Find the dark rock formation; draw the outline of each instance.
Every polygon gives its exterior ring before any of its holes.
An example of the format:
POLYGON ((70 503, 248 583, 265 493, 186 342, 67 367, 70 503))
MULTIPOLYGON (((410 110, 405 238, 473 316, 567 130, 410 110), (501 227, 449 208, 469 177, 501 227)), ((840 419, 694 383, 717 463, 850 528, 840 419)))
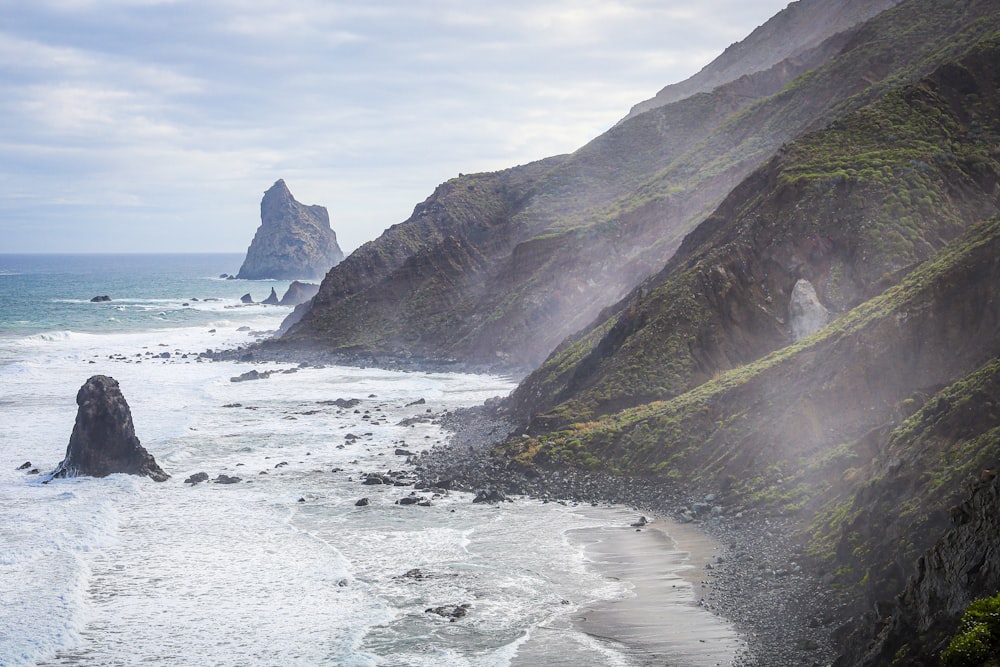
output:
POLYGON ((193 486, 199 483, 204 482, 209 480, 209 475, 205 472, 200 472, 192 475, 185 479, 184 482, 185 484, 189 484, 193 486))
POLYGON ((96 296, 90 299, 91 303, 110 302, 112 299, 107 295, 102 295, 100 296, 96 296))
POLYGON ((493 504, 507 501, 507 496, 501 491, 493 489, 489 490, 480 490, 472 501, 475 504, 493 504))
POLYGON ((355 506, 360 507, 369 506, 370 502, 369 498, 365 497, 361 498, 355 502, 355 506))
POLYGON ((123 473, 148 476, 157 481, 165 481, 169 477, 142 446, 135 433, 130 410, 121 392, 117 381, 108 376, 96 375, 87 380, 77 394, 78 413, 65 458, 54 471, 52 477, 68 477, 85 476, 102 477, 116 473, 123 473))
POLYGON ((448 619, 451 623, 466 616, 468 611, 471 607, 471 604, 465 603, 460 605, 449 605, 426 609, 424 613, 431 613, 448 619))
POLYGON ((269 295, 262 303, 265 305, 279 305, 279 299, 277 295, 274 287, 272 287, 269 295))
POLYGON ((939 665, 939 655, 956 629, 964 609, 976 599, 996 594, 1000 588, 1000 480, 990 473, 966 501, 952 508, 953 522, 957 524, 931 549, 918 560, 916 573, 909 580, 905 589, 893 603, 885 605, 881 619, 870 613, 858 626, 861 630, 854 639, 855 651, 840 658, 835 664, 839 667, 854 665, 869 667, 892 664, 930 667, 939 665), (862 642, 867 637, 871 643, 862 642))
POLYGON ((242 303, 246 304, 250 304, 254 303, 252 297, 250 293, 246 293, 240 299, 242 303))
POLYGON ((224 474, 219 474, 213 482, 217 484, 226 484, 224 485, 239 483, 241 480, 241 478, 235 476, 231 476, 224 474))
POLYGON ((315 296, 319 290, 319 285, 311 283, 306 283, 298 281, 293 281, 289 286, 284 295, 280 301, 280 305, 285 306, 295 306, 305 303, 315 296))
POLYGON ((278 180, 264 195, 261 204, 261 223, 248 250, 247 255, 237 277, 243 279, 318 279, 323 277, 329 269, 341 261, 345 257, 337 242, 336 235, 330 226, 329 215, 323 206, 306 206, 296 201, 282 180, 278 180))

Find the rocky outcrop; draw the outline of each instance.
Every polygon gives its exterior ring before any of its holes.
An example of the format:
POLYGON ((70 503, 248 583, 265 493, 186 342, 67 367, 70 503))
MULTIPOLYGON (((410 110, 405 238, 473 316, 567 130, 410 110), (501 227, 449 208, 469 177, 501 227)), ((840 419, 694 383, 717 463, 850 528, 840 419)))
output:
POLYGON ((296 306, 305 303, 314 297, 319 292, 319 285, 297 281, 293 281, 288 287, 285 293, 281 298, 279 304, 283 306, 296 306))
POLYGON ((96 375, 87 380, 77 394, 78 413, 64 460, 59 464, 52 476, 57 478, 83 476, 103 477, 115 473, 124 473, 149 477, 156 481, 164 481, 169 478, 136 437, 129 407, 122 394, 117 381, 108 376, 96 375))
POLYGON ((280 302, 277 295, 274 287, 272 287, 269 296, 265 298, 262 304, 267 305, 279 305, 280 302))
POLYGON ((650 99, 636 104, 626 118, 631 118, 646 111, 667 105, 695 94, 710 91, 720 86, 777 66, 784 61, 795 58, 807 58, 810 52, 832 36, 868 19, 897 4, 901 0, 801 0, 792 3, 742 40, 728 47, 725 52, 696 74, 685 81, 667 86, 650 99))
POLYGON ((861 629, 853 641, 856 648, 835 662, 836 667, 875 667, 892 664, 920 667, 935 667, 940 664, 939 655, 955 631, 965 608, 976 599, 996 594, 1000 589, 1000 478, 987 471, 983 480, 965 501, 953 507, 950 513, 954 525, 939 542, 919 559, 915 573, 897 599, 882 609, 881 618, 871 613, 858 625, 861 629))
POLYGON ((236 278, 243 279, 318 279, 323 277, 329 269, 344 259, 344 255, 337 242, 336 235, 330 226, 329 216, 325 207, 303 205, 294 199, 283 180, 279 180, 265 193, 261 203, 261 223, 248 250, 246 258, 236 278))
MULTIPOLYGON (((460 176, 445 183, 404 222, 358 250, 328 273, 316 297, 287 321, 274 347, 305 348, 376 358, 454 360, 484 368, 526 369, 537 367, 565 339, 586 327, 646 278, 660 270, 689 232, 720 204, 735 185, 808 129, 820 127, 908 82, 916 81, 943 57, 942 44, 985 11, 986 0, 974 0, 969 7, 911 0, 774 67, 627 119, 573 153, 499 172, 460 176)), ((967 32, 969 40, 990 29, 988 22, 967 32)), ((786 318, 790 285, 777 304, 786 318)), ((757 347, 730 360, 739 361, 761 350, 757 347)), ((815 280, 823 304, 832 307, 815 280)), ((873 192, 872 206, 883 197, 873 192)))
POLYGON ((811 282, 805 279, 799 279, 793 287, 789 306, 789 322, 793 337, 797 340, 809 336, 825 326, 829 318, 829 312, 820 301, 815 289, 811 282))

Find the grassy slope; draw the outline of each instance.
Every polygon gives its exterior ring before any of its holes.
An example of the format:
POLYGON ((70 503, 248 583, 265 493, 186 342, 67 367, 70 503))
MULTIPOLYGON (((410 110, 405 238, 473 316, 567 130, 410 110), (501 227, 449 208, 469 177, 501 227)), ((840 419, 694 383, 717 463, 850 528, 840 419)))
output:
POLYGON ((565 344, 519 388, 514 398, 517 411, 551 409, 539 422, 546 425, 607 413, 623 406, 681 393, 720 373, 789 342, 785 318, 790 289, 800 276, 815 283, 825 304, 835 312, 849 308, 890 282, 897 272, 929 256, 968 225, 995 210, 994 188, 1000 169, 995 147, 1000 130, 1000 100, 996 92, 995 40, 988 39, 961 64, 944 66, 919 84, 900 89, 789 146, 765 168, 735 190, 713 217, 687 240, 675 259, 593 330, 565 344))

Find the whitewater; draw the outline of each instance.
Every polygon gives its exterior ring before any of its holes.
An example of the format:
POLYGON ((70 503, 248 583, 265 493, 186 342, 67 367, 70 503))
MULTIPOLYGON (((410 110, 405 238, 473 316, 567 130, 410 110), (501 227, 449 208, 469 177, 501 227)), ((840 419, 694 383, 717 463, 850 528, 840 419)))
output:
MULTIPOLYGON (((199 353, 245 345, 274 331, 289 308, 241 304, 242 292, 261 300, 274 286, 280 295, 288 283, 223 280, 219 272, 236 269, 238 257, 0 257, 0 665, 393 665, 644 664, 641 654, 614 638, 585 630, 573 619, 598 605, 636 598, 635 583, 597 566, 614 539, 633 530, 636 511, 620 507, 581 507, 523 499, 497 505, 473 504, 471 494, 415 492, 412 487, 360 484, 367 473, 406 469, 408 456, 447 442, 440 417, 510 391, 514 381, 498 376, 208 361, 199 353), (76 414, 75 392, 94 373, 116 378, 131 409, 137 437, 172 479, 162 483, 127 475, 49 481, 46 475, 62 460, 76 414), (241 478, 236 484, 183 482, 198 472, 241 478), (232 382, 249 369, 272 372, 266 379, 232 382), (413 492, 430 501, 429 506, 397 504, 413 492), (455 619, 430 610, 464 606, 465 615, 455 619), (112 301, 92 304, 90 297, 108 293, 112 301)), ((728 664, 739 643, 734 634, 718 631, 719 619, 697 608, 683 553, 666 544, 657 577, 679 596, 671 603, 721 643, 708 653, 697 632, 676 639, 678 665, 728 664)))

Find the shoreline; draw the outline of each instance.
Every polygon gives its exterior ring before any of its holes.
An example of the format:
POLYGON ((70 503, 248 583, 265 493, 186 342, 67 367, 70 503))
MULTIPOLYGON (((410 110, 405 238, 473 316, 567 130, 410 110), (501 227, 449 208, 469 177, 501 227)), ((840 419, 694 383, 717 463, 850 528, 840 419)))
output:
MULTIPOLYGON (((488 490, 540 500, 587 505, 606 502, 670 520, 677 531, 685 531, 683 539, 707 538, 721 545, 718 561, 709 569, 688 571, 699 606, 722 617, 739 632, 743 646, 732 667, 823 667, 837 657, 832 638, 837 626, 845 620, 840 601, 798 565, 803 553, 790 540, 792 522, 786 518, 763 515, 681 485, 667 485, 657 480, 619 477, 574 469, 521 471, 512 469, 490 451, 516 429, 516 424, 495 414, 498 397, 478 407, 445 414, 441 424, 451 433, 447 441, 413 459, 414 471, 428 486, 473 492, 488 490), (698 513, 692 521, 689 508, 719 506, 719 514, 698 513)), ((474 364, 340 354, 301 349, 268 350, 258 345, 201 353, 211 360, 295 363, 303 367, 331 364, 400 371, 449 372, 518 376, 513 369, 488 368, 474 364)))
POLYGON ((735 667, 820 667, 831 663, 836 653, 831 637, 843 618, 842 603, 800 566, 801 550, 790 541, 792 521, 788 518, 768 516, 690 488, 662 484, 656 480, 627 478, 571 469, 531 471, 530 476, 509 467, 490 452, 515 426, 480 407, 451 414, 444 425, 453 432, 449 441, 418 457, 417 472, 427 479, 435 479, 456 490, 476 492, 484 488, 540 500, 588 505, 607 502, 672 521, 678 540, 706 539, 720 546, 715 562, 688 571, 698 605, 722 617, 738 630, 745 647, 731 664, 735 667), (693 521, 689 509, 710 504, 719 511, 699 513, 693 521))

